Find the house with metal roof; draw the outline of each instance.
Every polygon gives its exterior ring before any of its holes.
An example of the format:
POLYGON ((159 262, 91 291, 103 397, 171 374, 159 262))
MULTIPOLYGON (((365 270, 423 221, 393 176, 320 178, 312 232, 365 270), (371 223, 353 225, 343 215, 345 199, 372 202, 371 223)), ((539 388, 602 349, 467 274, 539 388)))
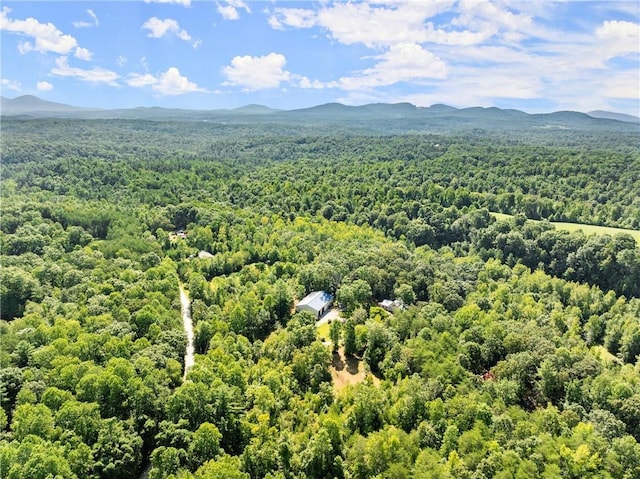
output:
POLYGON ((309 294, 296 304, 296 311, 309 311, 319 320, 332 306, 334 298, 331 294, 323 291, 316 291, 309 294))
POLYGON ((392 300, 386 299, 378 303, 378 305, 387 311, 392 313, 397 310, 401 310, 405 309, 405 305, 401 299, 392 300))

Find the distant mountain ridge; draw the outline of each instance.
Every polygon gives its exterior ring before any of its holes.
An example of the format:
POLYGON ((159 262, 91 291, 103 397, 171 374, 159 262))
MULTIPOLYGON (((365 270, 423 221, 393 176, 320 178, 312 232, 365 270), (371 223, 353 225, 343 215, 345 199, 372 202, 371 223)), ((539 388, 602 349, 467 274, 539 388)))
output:
POLYGON ((640 117, 635 116, 621 113, 612 112, 600 110, 595 110, 587 113, 590 117, 605 119, 611 119, 621 121, 637 123, 640 122, 640 117))
POLYGON ((2 115, 6 115, 27 114, 39 112, 47 112, 51 113, 60 112, 76 112, 98 110, 94 108, 89 108, 77 107, 65 104, 48 101, 32 95, 24 95, 11 99, 1 96, 0 111, 2 115))
POLYGON ((375 103, 357 106, 351 106, 338 103, 329 103, 306 108, 290 110, 279 110, 260 105, 253 104, 233 109, 196 110, 156 107, 143 107, 120 109, 83 108, 44 100, 32 95, 26 95, 11 99, 2 97, 0 114, 4 116, 56 117, 92 119, 186 120, 220 122, 296 124, 362 128, 378 131, 401 132, 430 130, 434 131, 483 129, 511 131, 520 129, 600 129, 634 131, 634 127, 640 123, 640 118, 615 112, 593 111, 588 114, 571 111, 562 111, 540 114, 531 114, 515 109, 503 109, 495 107, 480 107, 458 108, 438 103, 428 107, 418 107, 409 103, 375 103))

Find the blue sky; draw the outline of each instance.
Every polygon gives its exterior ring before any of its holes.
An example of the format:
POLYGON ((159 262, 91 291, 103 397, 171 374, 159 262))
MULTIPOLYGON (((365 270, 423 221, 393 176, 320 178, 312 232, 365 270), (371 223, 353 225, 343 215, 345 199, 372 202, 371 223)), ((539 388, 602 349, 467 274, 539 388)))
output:
POLYGON ((602 109, 640 115, 640 1, 467 0, 315 2, 224 0, 215 1, 177 0, 132 1, 3 1, 0 14, 2 95, 8 97, 32 94, 48 100, 80 106, 108 108, 155 106, 208 109, 231 108, 253 103, 290 110, 334 101, 354 105, 376 102, 409 102, 421 106, 443 103, 458 107, 495 106, 534 112, 602 109))

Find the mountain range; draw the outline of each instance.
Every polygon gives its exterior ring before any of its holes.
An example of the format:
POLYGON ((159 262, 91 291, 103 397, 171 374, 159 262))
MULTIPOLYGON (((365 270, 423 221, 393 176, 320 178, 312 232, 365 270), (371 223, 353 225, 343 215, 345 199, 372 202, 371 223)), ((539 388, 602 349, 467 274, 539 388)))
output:
POLYGON ((530 114, 519 110, 481 107, 459 108, 441 104, 436 104, 429 107, 418 107, 409 103, 386 104, 378 103, 359 106, 350 106, 337 103, 330 103, 302 109, 290 110, 279 110, 260 105, 249 105, 234 109, 202 110, 192 110, 156 107, 143 107, 124 109, 109 109, 85 108, 47 101, 32 95, 24 95, 12 99, 1 97, 0 112, 1 116, 17 116, 25 118, 44 118, 49 117, 91 119, 191 120, 225 123, 265 123, 317 125, 328 126, 355 126, 376 130, 403 131, 421 130, 426 128, 436 131, 448 130, 493 129, 511 130, 534 129, 560 129, 640 131, 640 118, 624 114, 598 110, 587 113, 564 111, 542 114, 530 114))

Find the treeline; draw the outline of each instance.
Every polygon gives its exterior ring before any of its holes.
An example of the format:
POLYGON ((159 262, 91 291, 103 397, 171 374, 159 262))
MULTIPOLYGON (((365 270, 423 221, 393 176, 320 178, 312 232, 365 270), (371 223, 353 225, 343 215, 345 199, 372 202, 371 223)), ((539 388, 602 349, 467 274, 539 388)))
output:
MULTIPOLYGON (((422 134, 395 136, 368 136, 350 133, 311 136, 301 127, 303 134, 292 135, 289 127, 275 126, 267 133, 264 126, 210 124, 203 122, 183 122, 47 120, 20 121, 3 119, 3 163, 9 166, 4 173, 22 189, 42 190, 78 197, 114 200, 135 198, 139 203, 164 205, 175 204, 186 198, 231 202, 241 205, 258 200, 271 208, 283 207, 295 214, 316 214, 332 200, 341 207, 324 213, 338 220, 346 216, 358 224, 375 210, 387 216, 403 211, 412 220, 416 207, 479 208, 515 215, 520 213, 531 219, 576 222, 632 228, 640 228, 640 213, 635 186, 640 175, 640 157, 635 139, 620 134, 618 144, 586 147, 548 146, 468 135, 456 137, 422 134), (376 208, 359 205, 364 195, 376 208), (334 185, 351 186, 345 192, 334 185)), ((598 133, 591 134, 596 146, 598 133)))

